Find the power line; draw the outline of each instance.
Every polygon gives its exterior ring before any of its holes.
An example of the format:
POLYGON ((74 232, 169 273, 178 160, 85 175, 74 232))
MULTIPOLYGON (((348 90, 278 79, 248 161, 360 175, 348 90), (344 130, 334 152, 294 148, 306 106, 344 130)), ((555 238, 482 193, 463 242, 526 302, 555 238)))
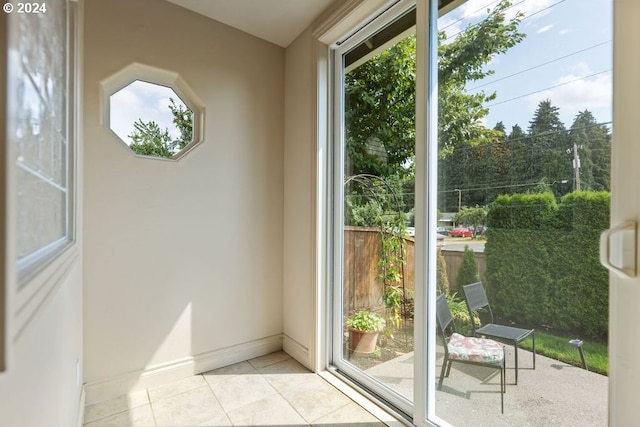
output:
POLYGON ((548 90, 574 83, 592 77, 612 71, 612 69, 608 69, 582 77, 566 82, 555 85, 548 87, 532 92, 522 95, 508 99, 502 101, 489 104, 486 105, 487 108, 505 103, 526 97, 548 90))
POLYGON ((539 10, 535 12, 530 15, 526 16, 521 20, 524 21, 544 11, 552 8, 559 4, 564 2, 566 0, 561 0, 545 8, 539 10))
MULTIPOLYGON (((508 143, 547 136, 550 136, 556 134, 569 133, 573 131, 589 129, 591 128, 605 126, 613 123, 611 120, 606 122, 592 123, 592 124, 561 130, 551 130, 539 133, 528 135, 524 135, 521 137, 510 139, 505 139, 500 142, 508 142, 508 143)), ((462 147, 465 149, 469 149, 481 146, 479 145, 472 147, 468 146, 462 147)), ((487 147, 493 143, 486 143, 487 147)))
MULTIPOLYGON (((559 1, 548 6, 535 12, 530 15, 523 17, 520 22, 522 22, 529 18, 534 16, 544 11, 552 8, 565 1, 566 0, 559 0, 559 1)), ((446 37, 445 41, 450 39, 456 37, 461 34, 476 26, 480 25, 484 21, 481 21, 453 34, 450 36, 446 37)), ((505 10, 505 12, 512 9, 517 6, 523 3, 526 0, 522 0, 519 2, 514 4, 505 10)))
POLYGON ((608 43, 612 43, 612 40, 607 40, 588 47, 548 61, 514 73, 501 78, 490 81, 466 90, 466 92, 474 91, 478 89, 492 84, 524 73, 553 63, 567 58, 580 53, 590 50, 608 43))
MULTIPOLYGON (((478 12, 482 11, 486 8, 502 0, 495 0, 485 5, 469 14, 465 15, 449 24, 440 29, 437 30, 439 31, 443 31, 452 26, 468 18, 472 17, 478 13, 478 12)), ((518 4, 523 2, 525 0, 521 0, 518 4)))
MULTIPOLYGON (((486 187, 466 188, 460 189, 460 191, 468 191, 487 190, 491 189, 510 188, 516 187, 533 186, 542 184, 538 181, 538 182, 525 183, 519 184, 509 184, 497 186, 486 187)), ((439 190, 438 193, 450 193, 459 190, 439 190)))

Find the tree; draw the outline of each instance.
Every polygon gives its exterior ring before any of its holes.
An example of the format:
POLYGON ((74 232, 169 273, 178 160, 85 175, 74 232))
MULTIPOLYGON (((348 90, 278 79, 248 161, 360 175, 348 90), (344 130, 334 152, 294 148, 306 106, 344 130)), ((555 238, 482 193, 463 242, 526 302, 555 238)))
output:
POLYGON ((528 166, 528 158, 529 152, 526 141, 526 134, 520 126, 517 124, 512 127, 511 132, 507 138, 507 142, 510 148, 511 160, 511 166, 508 174, 511 184, 517 184, 523 182, 522 179, 523 174, 526 173, 528 166))
POLYGON ((170 98, 171 105, 168 106, 174 117, 174 123, 180 132, 180 137, 174 141, 176 148, 180 150, 186 147, 190 143, 192 142, 193 136, 193 112, 189 109, 181 105, 177 106, 172 98, 170 98))
POLYGON ((549 182, 565 180, 571 177, 572 169, 572 154, 568 152, 571 148, 567 130, 559 117, 559 109, 551 104, 549 99, 540 102, 529 128, 529 135, 533 137, 528 141, 531 149, 530 162, 531 178, 538 181, 544 178, 549 182))
MULTIPOLYGON (((349 72, 345 77, 346 174, 351 175, 363 173, 385 176, 396 173, 402 177, 413 174, 408 165, 414 157, 415 135, 415 36, 410 36, 349 72)), ((438 127, 440 151, 442 155, 451 154, 457 146, 474 145, 499 138, 501 133, 485 127, 480 120, 489 113, 484 103, 495 99, 496 92, 487 94, 482 91, 472 94, 466 93, 465 88, 468 82, 479 80, 494 72, 485 67, 497 54, 504 53, 523 39, 524 35, 516 30, 523 16, 519 14, 507 22, 504 12, 512 5, 504 0, 494 8, 485 19, 475 25, 469 26, 450 43, 444 31, 439 34, 439 58, 438 82, 439 88, 438 127)))
POLYGON ((134 122, 134 131, 128 136, 132 141, 129 147, 136 153, 142 155, 158 157, 171 158, 192 141, 193 123, 193 112, 187 108, 183 108, 183 105, 176 106, 175 101, 170 97, 171 104, 168 107, 174 117, 173 121, 180 133, 179 137, 172 140, 170 135, 168 129, 162 130, 155 121, 143 122, 141 118, 134 122))
POLYGON ((436 283, 438 291, 449 296, 450 288, 446 266, 446 261, 442 253, 442 249, 438 246, 436 256, 436 264, 437 268, 436 275, 436 283))
POLYGON ((134 131, 128 136, 133 142, 128 146, 137 154, 150 156, 171 158, 174 153, 171 138, 167 129, 161 130, 158 124, 154 121, 144 122, 140 119, 134 123, 134 131))
POLYGON ((469 245, 465 245, 463 257, 462 262, 459 268, 457 277, 456 278, 456 288, 461 289, 465 285, 477 282, 479 281, 479 278, 477 266, 475 259, 474 251, 467 246, 469 245))
POLYGON ((378 176, 386 176, 397 174, 404 176, 409 171, 403 166, 414 154, 415 132, 415 37, 408 37, 345 75, 345 114, 346 136, 346 175, 370 174, 378 176))
POLYGON ((473 235, 475 239, 477 231, 480 225, 485 225, 486 221, 487 213, 487 209, 483 207, 476 207, 474 208, 464 208, 459 212, 452 217, 452 221, 457 224, 461 224, 468 225, 473 227, 473 235))
POLYGON ((440 151, 443 156, 454 151, 456 147, 466 145, 477 145, 483 142, 496 141, 501 135, 499 131, 486 128, 481 121, 488 113, 488 108, 483 105, 496 98, 497 92, 486 94, 483 90, 472 94, 464 92, 468 82, 476 81, 493 74, 494 70, 485 68, 497 54, 504 53, 524 39, 525 34, 518 32, 517 28, 524 15, 519 12, 506 23, 505 11, 513 5, 507 1, 502 1, 492 10, 484 20, 474 25, 470 25, 451 42, 447 44, 447 36, 445 32, 439 32, 439 46, 438 85, 439 95, 438 124, 440 151))
POLYGON ((610 187, 610 136, 607 127, 598 123, 590 111, 585 110, 578 113, 573 123, 569 132, 570 140, 574 148, 578 149, 580 161, 580 172, 581 186, 583 190, 605 191, 609 191, 610 187))

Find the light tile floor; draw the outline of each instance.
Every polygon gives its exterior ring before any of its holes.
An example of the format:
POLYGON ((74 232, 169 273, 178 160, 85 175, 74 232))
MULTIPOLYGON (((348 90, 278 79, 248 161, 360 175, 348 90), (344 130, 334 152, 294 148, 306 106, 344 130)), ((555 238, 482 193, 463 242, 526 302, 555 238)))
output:
POLYGON ((268 425, 293 426, 384 426, 382 422, 317 375, 310 372, 284 352, 277 352, 167 384, 137 392, 111 400, 87 406, 85 410, 85 427, 118 426, 264 426, 268 425))

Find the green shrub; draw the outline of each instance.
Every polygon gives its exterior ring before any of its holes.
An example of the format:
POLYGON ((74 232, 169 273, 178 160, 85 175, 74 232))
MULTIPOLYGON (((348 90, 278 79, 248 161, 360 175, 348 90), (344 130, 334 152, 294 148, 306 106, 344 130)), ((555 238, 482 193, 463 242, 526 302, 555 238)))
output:
MULTIPOLYGON (((457 292, 447 296, 447 301, 453 318, 456 331, 461 334, 467 336, 473 336, 473 330, 469 313, 468 308, 465 301, 457 296, 457 292)), ((480 326, 478 319, 476 317, 476 327, 480 326)))
POLYGON ((473 283, 478 282, 479 278, 477 264, 475 258, 474 251, 467 246, 469 245, 465 245, 463 257, 456 279, 456 289, 462 289, 462 286, 473 283))
POLYGON ((449 296, 450 288, 446 267, 446 263, 440 247, 437 250, 437 273, 436 271, 437 288, 439 292, 449 296))
POLYGON ((520 325, 534 327, 542 325, 558 333, 575 334, 593 339, 606 340, 608 332, 608 273, 599 263, 599 235, 609 225, 609 192, 574 192, 563 197, 558 206, 550 193, 504 196, 499 196, 489 210, 487 221, 489 225, 485 249, 487 288, 488 296, 495 314, 513 321, 520 325))

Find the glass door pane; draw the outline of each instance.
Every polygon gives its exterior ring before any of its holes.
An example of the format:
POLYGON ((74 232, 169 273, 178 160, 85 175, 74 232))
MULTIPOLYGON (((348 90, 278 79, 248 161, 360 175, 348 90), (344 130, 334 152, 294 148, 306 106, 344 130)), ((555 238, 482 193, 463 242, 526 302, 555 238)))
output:
POLYGON ((413 296, 414 292, 413 267, 414 229, 413 225, 415 121, 415 12, 408 2, 402 2, 356 35, 337 50, 336 73, 341 82, 337 93, 340 129, 336 150, 339 158, 335 180, 336 184, 335 255, 336 274, 334 278, 334 338, 333 363, 339 370, 406 413, 411 414, 413 395, 413 296))
MULTIPOLYGON (((435 416, 453 425, 495 426, 578 425, 607 425, 609 276, 598 259, 600 233, 609 227, 612 114, 612 1, 565 0, 559 2, 528 0, 510 3, 488 0, 465 2, 438 18, 438 231, 443 237, 443 246, 438 252, 438 280, 433 294, 445 295, 457 334, 493 339, 498 343, 498 355, 484 353, 475 360, 498 363, 503 346, 506 363, 506 389, 503 415, 501 411, 501 369, 454 362, 445 370, 445 358, 456 360, 439 336, 436 341, 435 416), (485 295, 491 308, 476 308, 470 296, 474 289, 485 295), (487 329, 489 323, 510 327, 509 333, 487 329), (467 302, 473 304, 471 317, 467 302)), ((461 338, 459 358, 463 358, 478 344, 461 338)), ((451 329, 443 335, 450 340, 451 329)))

